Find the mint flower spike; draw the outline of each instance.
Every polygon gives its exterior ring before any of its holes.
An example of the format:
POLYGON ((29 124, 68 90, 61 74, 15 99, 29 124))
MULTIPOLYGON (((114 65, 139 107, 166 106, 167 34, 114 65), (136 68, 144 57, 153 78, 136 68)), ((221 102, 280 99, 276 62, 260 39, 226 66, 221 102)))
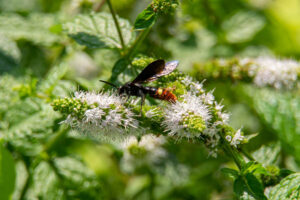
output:
POLYGON ((240 60, 240 64, 245 65, 249 65, 249 70, 248 72, 249 76, 254 78, 254 83, 259 86, 265 86, 269 85, 275 87, 276 89, 280 89, 285 87, 289 89, 293 88, 300 72, 300 63, 294 60, 288 59, 278 59, 270 57, 257 57, 259 58, 251 59, 248 58, 240 60))
POLYGON ((264 87, 268 86, 272 87, 276 89, 290 89, 299 88, 300 66, 300 62, 290 59, 280 59, 273 57, 268 57, 264 57, 250 58, 236 58, 225 60, 227 59, 219 59, 203 64, 195 65, 196 72, 200 78, 228 78, 236 80, 248 81, 251 80, 256 86, 260 87, 264 87))
POLYGON ((223 111, 223 105, 215 100, 213 95, 213 91, 207 92, 203 89, 203 82, 194 81, 191 77, 187 76, 178 80, 184 85, 186 91, 183 95, 178 97, 178 101, 174 104, 170 104, 165 107, 163 120, 162 124, 165 126, 169 136, 175 137, 180 139, 185 138, 195 140, 199 139, 203 140, 206 146, 208 147, 210 156, 216 157, 221 144, 221 138, 230 138, 229 144, 235 148, 240 144, 244 142, 244 137, 242 134, 241 130, 236 131, 228 125, 229 118, 229 114, 223 111))
MULTIPOLYGON (((67 124, 82 131, 87 132, 91 132, 108 133, 112 135, 116 133, 124 133, 124 129, 134 128, 138 128, 138 121, 134 119, 135 115, 130 109, 124 106, 125 100, 118 95, 114 93, 105 93, 83 92, 76 92, 74 99, 88 105, 86 109, 82 112, 82 116, 76 116, 69 112, 66 120, 62 122, 67 124)), ((98 137, 102 137, 101 133, 98 137)))
POLYGON ((200 136, 201 132, 203 132, 206 127, 207 129, 208 122, 211 118, 210 112, 207 106, 203 103, 202 99, 199 98, 195 95, 189 92, 183 95, 183 100, 176 103, 168 105, 165 111, 165 121, 162 123, 167 127, 165 128, 169 131, 169 135, 173 136, 175 135, 179 137, 192 138, 200 136))

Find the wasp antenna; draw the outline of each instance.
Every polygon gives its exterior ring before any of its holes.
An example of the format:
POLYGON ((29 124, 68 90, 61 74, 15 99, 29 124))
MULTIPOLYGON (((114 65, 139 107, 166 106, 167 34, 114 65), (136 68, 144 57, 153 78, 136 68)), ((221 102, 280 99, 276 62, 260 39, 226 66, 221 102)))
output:
POLYGON ((117 88, 117 86, 112 83, 102 80, 98 80, 101 82, 105 83, 114 87, 117 88))

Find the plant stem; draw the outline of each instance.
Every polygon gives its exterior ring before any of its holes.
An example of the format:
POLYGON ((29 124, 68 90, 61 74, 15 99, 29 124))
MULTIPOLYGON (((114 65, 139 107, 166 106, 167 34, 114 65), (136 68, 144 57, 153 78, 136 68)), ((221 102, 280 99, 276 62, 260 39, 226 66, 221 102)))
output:
POLYGON ((92 9, 96 12, 99 12, 104 4, 105 4, 106 0, 102 0, 102 1, 95 5, 94 9, 92 9))
POLYGON ((127 59, 130 60, 132 56, 134 56, 135 53, 139 48, 142 42, 146 37, 149 33, 152 27, 151 25, 150 27, 149 27, 145 30, 140 33, 135 41, 131 47, 126 54, 127 59))
POLYGON ((220 135, 222 139, 223 142, 222 143, 223 145, 222 146, 225 152, 226 153, 231 157, 232 157, 234 161, 240 170, 242 169, 242 167, 245 163, 244 159, 241 156, 236 150, 231 147, 229 143, 228 143, 224 137, 223 132, 224 134, 224 130, 220 135))
POLYGON ((125 51, 125 47, 126 49, 125 45, 121 30, 116 16, 115 12, 113 8, 110 0, 107 0, 107 3, 109 7, 111 13, 116 27, 119 37, 123 51, 125 51))
POLYGON ((255 160, 252 156, 252 155, 247 152, 244 148, 241 148, 241 152, 251 161, 255 161, 255 160))

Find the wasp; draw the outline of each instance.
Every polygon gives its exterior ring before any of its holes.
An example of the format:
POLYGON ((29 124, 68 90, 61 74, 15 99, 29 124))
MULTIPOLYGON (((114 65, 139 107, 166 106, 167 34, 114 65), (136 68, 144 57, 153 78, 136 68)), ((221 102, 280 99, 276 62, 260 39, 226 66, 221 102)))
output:
POLYGON ((100 81, 110 85, 118 89, 118 94, 122 96, 127 95, 128 97, 133 96, 141 97, 141 110, 142 112, 142 107, 145 101, 146 94, 153 98, 167 101, 171 103, 175 103, 177 99, 174 93, 172 93, 171 89, 164 88, 160 88, 145 86, 143 84, 154 81, 161 77, 171 73, 175 70, 179 63, 178 61, 172 61, 165 63, 166 62, 160 59, 151 63, 142 70, 141 72, 133 81, 125 83, 123 86, 118 87, 112 83, 101 80, 100 81))

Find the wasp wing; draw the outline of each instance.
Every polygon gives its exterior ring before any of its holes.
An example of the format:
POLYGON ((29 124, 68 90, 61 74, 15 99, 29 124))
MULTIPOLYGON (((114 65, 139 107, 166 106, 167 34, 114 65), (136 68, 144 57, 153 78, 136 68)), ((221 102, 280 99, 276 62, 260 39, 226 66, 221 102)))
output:
POLYGON ((178 65, 179 62, 177 61, 172 61, 167 63, 166 64, 164 60, 156 60, 148 65, 132 82, 133 83, 137 83, 150 82, 155 80, 170 73, 175 70, 178 65))

